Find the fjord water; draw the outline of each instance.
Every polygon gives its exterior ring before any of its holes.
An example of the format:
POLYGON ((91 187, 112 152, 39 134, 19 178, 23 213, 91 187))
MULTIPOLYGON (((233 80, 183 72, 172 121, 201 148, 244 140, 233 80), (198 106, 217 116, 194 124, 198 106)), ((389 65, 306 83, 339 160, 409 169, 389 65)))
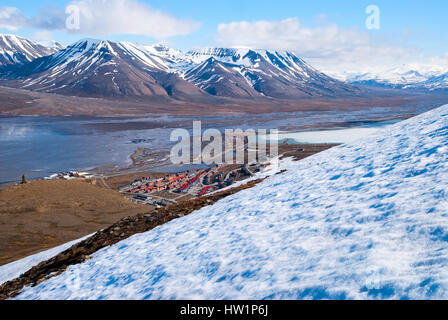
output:
POLYGON ((75 169, 87 169, 111 164, 121 166, 131 163, 129 157, 137 147, 142 147, 163 149, 163 144, 158 145, 156 137, 161 137, 170 130, 157 128, 138 132, 126 130, 115 132, 104 132, 88 125, 102 123, 106 120, 97 120, 69 117, 0 117, 0 182, 15 181, 25 172, 30 179, 48 176, 54 173, 75 169), (145 138, 141 139, 143 133, 145 138))

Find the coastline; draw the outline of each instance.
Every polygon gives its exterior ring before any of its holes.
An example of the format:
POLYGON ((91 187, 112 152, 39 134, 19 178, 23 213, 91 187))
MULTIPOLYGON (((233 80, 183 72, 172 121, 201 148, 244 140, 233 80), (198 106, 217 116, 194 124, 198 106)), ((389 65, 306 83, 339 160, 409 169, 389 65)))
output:
POLYGON ((5 165, 0 173, 0 189, 19 181, 24 172, 29 179, 42 179, 55 173, 71 170, 82 170, 105 176, 136 172, 140 170, 147 170, 169 168, 172 164, 166 160, 169 150, 169 134, 175 128, 186 128, 191 131, 192 120, 201 120, 203 129, 213 128, 224 129, 241 128, 245 130, 249 128, 269 129, 276 128, 283 132, 303 132, 374 126, 389 121, 393 122, 409 118, 415 114, 423 111, 428 107, 415 106, 403 109, 384 107, 371 109, 367 112, 360 110, 344 110, 291 112, 271 114, 254 114, 244 118, 218 115, 214 117, 205 115, 198 118, 172 115, 157 117, 146 117, 142 113, 138 117, 56 116, 19 117, 15 120, 0 122, 0 144, 5 149, 1 160, 5 165))
MULTIPOLYGON (((4 181, 0 181, 0 190, 20 182, 20 177, 24 172, 30 180, 40 180, 52 174, 69 170, 87 171, 101 177, 111 177, 144 171, 171 172, 172 165, 168 158, 170 153, 166 149, 166 145, 160 143, 160 139, 166 139, 163 135, 156 136, 152 135, 153 130, 166 130, 191 126, 192 119, 179 117, 171 115, 149 118, 145 115, 120 117, 86 115, 82 116, 71 115, 66 117, 58 116, 56 118, 68 123, 73 120, 81 127, 73 127, 69 134, 78 134, 76 130, 80 130, 79 134, 93 131, 98 136, 105 135, 123 135, 126 131, 128 136, 122 137, 120 141, 109 143, 108 148, 113 147, 116 151, 110 156, 122 158, 114 162, 103 156, 97 157, 87 166, 61 166, 53 171, 46 169, 47 173, 36 176, 36 170, 25 169, 21 172, 14 170, 16 177, 6 176, 4 181), (131 151, 130 146, 134 144, 135 148, 131 151), (98 165, 98 161, 105 164, 98 165)), ((392 123, 412 117, 419 107, 382 114, 387 108, 379 108, 382 110, 372 110, 368 113, 351 112, 346 113, 336 110, 329 112, 311 112, 309 120, 305 122, 301 121, 298 113, 287 113, 292 117, 285 119, 285 113, 279 113, 270 118, 265 114, 256 114, 245 120, 243 128, 252 126, 257 128, 276 127, 283 133, 300 133, 339 130, 344 129, 357 128, 376 127, 386 123, 392 123)), ((239 125, 243 125, 240 118, 233 118, 228 116, 211 118, 202 118, 204 129, 211 127, 223 128, 227 127, 232 128, 239 125)), ((54 116, 32 116, 37 122, 46 121, 54 116)), ((59 153, 53 153, 50 158, 57 159, 59 153)), ((107 154, 106 150, 100 150, 101 154, 107 154)), ((50 159, 47 165, 51 168, 52 164, 50 159)), ((325 143, 325 141, 314 141, 314 143, 325 143)), ((45 162, 38 165, 45 167, 45 162)), ((8 161, 7 157, 2 161, 8 161)))

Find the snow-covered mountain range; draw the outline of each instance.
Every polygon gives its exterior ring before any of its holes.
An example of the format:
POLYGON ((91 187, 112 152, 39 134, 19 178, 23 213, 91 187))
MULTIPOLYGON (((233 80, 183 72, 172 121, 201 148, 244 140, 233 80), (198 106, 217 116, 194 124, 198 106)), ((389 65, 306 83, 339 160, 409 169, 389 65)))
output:
POLYGON ((161 45, 139 46, 131 43, 85 39, 77 42, 53 54, 37 58, 27 63, 9 65, 0 69, 0 76, 4 85, 25 89, 55 93, 86 96, 155 96, 181 98, 188 98, 202 96, 215 96, 245 98, 272 98, 283 99, 303 97, 330 96, 356 96, 362 91, 357 87, 332 78, 314 69, 293 53, 261 50, 212 48, 191 51, 186 53, 161 45))
POLYGON ((16 36, 0 35, 0 80, 2 85, 37 91, 69 95, 95 97, 160 97, 191 100, 203 97, 225 97, 249 99, 291 99, 311 97, 336 97, 359 96, 366 92, 368 86, 387 88, 421 90, 429 91, 448 90, 448 73, 434 67, 410 69, 405 67, 378 73, 346 73, 337 75, 333 78, 315 69, 294 53, 285 51, 265 50, 256 50, 241 48, 205 48, 182 52, 160 44, 149 46, 142 46, 130 43, 89 39, 81 40, 65 48, 56 42, 50 48, 16 36))
POLYGON ((337 77, 353 84, 390 88, 402 89, 425 90, 433 91, 440 90, 448 90, 448 83, 446 80, 448 77, 448 71, 438 68, 420 68, 420 70, 400 68, 378 73, 363 73, 359 74, 355 73, 349 73, 338 75, 337 77))
MULTIPOLYGON (((372 135, 331 149, 298 162, 287 159, 280 161, 279 175, 276 171, 260 173, 271 176, 253 188, 238 193, 186 216, 98 251, 87 261, 70 267, 63 273, 39 284, 25 288, 18 299, 296 299, 448 299, 448 105, 427 113, 378 131, 372 135)), ((19 262, 0 268, 1 273, 12 276, 21 272, 13 269, 24 266, 19 262)), ((39 256, 34 256, 32 262, 39 263, 39 256)))
POLYGON ((167 96, 175 92, 184 93, 190 95, 202 95, 200 89, 180 78, 177 74, 169 72, 169 67, 166 61, 160 57, 152 54, 143 48, 130 43, 86 39, 77 42, 51 55, 36 59, 29 63, 22 65, 11 65, 3 69, 4 77, 16 81, 11 82, 20 88, 61 94, 114 97, 115 96, 167 96))
POLYGON ((251 97, 260 95, 275 98, 289 98, 309 96, 320 96, 352 94, 356 93, 356 89, 352 86, 332 78, 318 71, 291 52, 285 52, 262 50, 213 48, 207 48, 188 52, 187 57, 196 62, 196 66, 185 72, 185 79, 194 83, 204 90, 212 94, 223 95, 230 91, 238 91, 238 95, 251 97))
POLYGON ((63 48, 61 45, 55 42, 53 47, 47 47, 27 39, 18 36, 12 35, 4 35, 0 34, 0 66, 14 64, 21 64, 26 63, 32 61, 37 58, 49 55, 63 48))

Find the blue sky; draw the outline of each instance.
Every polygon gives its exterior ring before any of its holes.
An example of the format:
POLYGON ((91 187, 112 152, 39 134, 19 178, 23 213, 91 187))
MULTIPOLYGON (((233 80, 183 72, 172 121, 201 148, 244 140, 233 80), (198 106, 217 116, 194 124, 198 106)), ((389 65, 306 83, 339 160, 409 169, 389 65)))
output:
MULTIPOLYGON (((388 66, 404 62, 412 64, 424 59, 439 65, 444 63, 448 49, 448 42, 445 32, 448 26, 445 16, 448 11, 448 2, 444 0, 387 0, 343 0, 339 1, 329 0, 302 1, 292 0, 228 0, 217 3, 203 0, 105 0, 106 4, 123 1, 128 3, 148 4, 148 16, 135 16, 134 20, 142 19, 139 25, 148 25, 147 30, 136 36, 134 27, 127 25, 126 18, 133 15, 121 9, 122 15, 115 12, 114 21, 122 25, 115 30, 107 30, 107 24, 115 24, 108 21, 104 30, 97 33, 98 27, 94 24, 82 32, 68 32, 59 26, 44 27, 35 23, 0 29, 1 33, 13 33, 37 40, 44 40, 51 37, 65 45, 85 37, 132 41, 142 44, 150 44, 154 42, 164 42, 173 47, 184 50, 194 47, 209 46, 245 46, 270 47, 275 46, 279 49, 292 50, 323 67, 328 68, 337 61, 342 61, 343 67, 352 60, 363 59, 366 63, 379 54, 388 66), (365 23, 367 16, 365 10, 367 6, 374 4, 380 8, 380 30, 367 30, 365 23), (160 11, 166 16, 159 19, 151 26, 151 12, 160 11), (159 27, 170 32, 159 37, 150 31, 159 27), (256 24, 264 21, 270 24, 256 24), (388 58, 395 61, 386 62, 388 58), (219 24, 223 27, 218 31, 219 24), (245 26, 242 22, 250 23, 245 26)), ((76 1, 55 0, 51 1, 2 0, 0 7, 0 27, 9 26, 1 20, 1 8, 13 7, 26 19, 33 20, 40 12, 40 17, 46 19, 65 18, 63 9, 69 4, 76 1)), ((82 0, 81 4, 89 3, 89 9, 97 8, 104 13, 108 7, 98 7, 98 3, 104 0, 82 0)))

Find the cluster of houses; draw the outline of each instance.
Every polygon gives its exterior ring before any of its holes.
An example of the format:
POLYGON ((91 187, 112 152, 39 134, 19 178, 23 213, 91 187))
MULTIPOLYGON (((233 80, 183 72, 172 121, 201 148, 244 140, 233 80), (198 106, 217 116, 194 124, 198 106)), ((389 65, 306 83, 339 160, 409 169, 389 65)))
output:
POLYGON ((206 186, 202 188, 198 195, 201 196, 208 195, 206 194, 210 193, 213 187, 211 186, 206 186))
MULTIPOLYGON (((143 177, 134 181, 131 185, 123 188, 119 191, 123 191, 138 194, 149 194, 162 191, 170 191, 176 193, 187 193, 191 187, 199 183, 203 179, 206 181, 210 181, 212 177, 222 165, 218 165, 209 169, 202 169, 197 171, 165 176, 165 177, 157 179, 152 179, 148 177, 143 177)), ((204 187, 199 193, 200 195, 204 195, 212 190, 212 186, 208 187, 204 187)))
POLYGON ((56 180, 54 179, 65 180, 84 179, 90 179, 94 177, 94 175, 87 172, 82 172, 74 170, 71 171, 62 173, 60 173, 54 174, 50 176, 45 178, 45 180, 56 180))
POLYGON ((154 194, 158 192, 167 192, 177 194, 187 193, 199 197, 204 196, 212 192, 229 186, 245 177, 250 176, 259 171, 263 168, 264 164, 256 164, 249 166, 244 165, 239 169, 226 173, 220 169, 225 165, 216 165, 211 168, 198 170, 194 170, 181 173, 168 175, 164 177, 156 179, 148 177, 143 177, 134 181, 132 184, 120 188, 121 192, 134 194, 137 200, 151 200, 150 196, 158 198, 164 198, 164 194, 154 194), (138 197, 143 197, 139 199, 138 197))
POLYGON ((131 202, 142 203, 154 206, 158 208, 166 207, 166 206, 175 202, 171 201, 170 201, 166 199, 160 199, 154 198, 148 195, 138 194, 137 194, 132 198, 128 198, 131 202))
POLYGON ((180 174, 182 175, 168 176, 163 178, 157 179, 151 179, 147 177, 142 177, 142 179, 134 181, 132 185, 134 188, 129 191, 132 193, 142 193, 147 194, 167 190, 172 190, 174 189, 185 180, 189 176, 186 174, 180 174))

